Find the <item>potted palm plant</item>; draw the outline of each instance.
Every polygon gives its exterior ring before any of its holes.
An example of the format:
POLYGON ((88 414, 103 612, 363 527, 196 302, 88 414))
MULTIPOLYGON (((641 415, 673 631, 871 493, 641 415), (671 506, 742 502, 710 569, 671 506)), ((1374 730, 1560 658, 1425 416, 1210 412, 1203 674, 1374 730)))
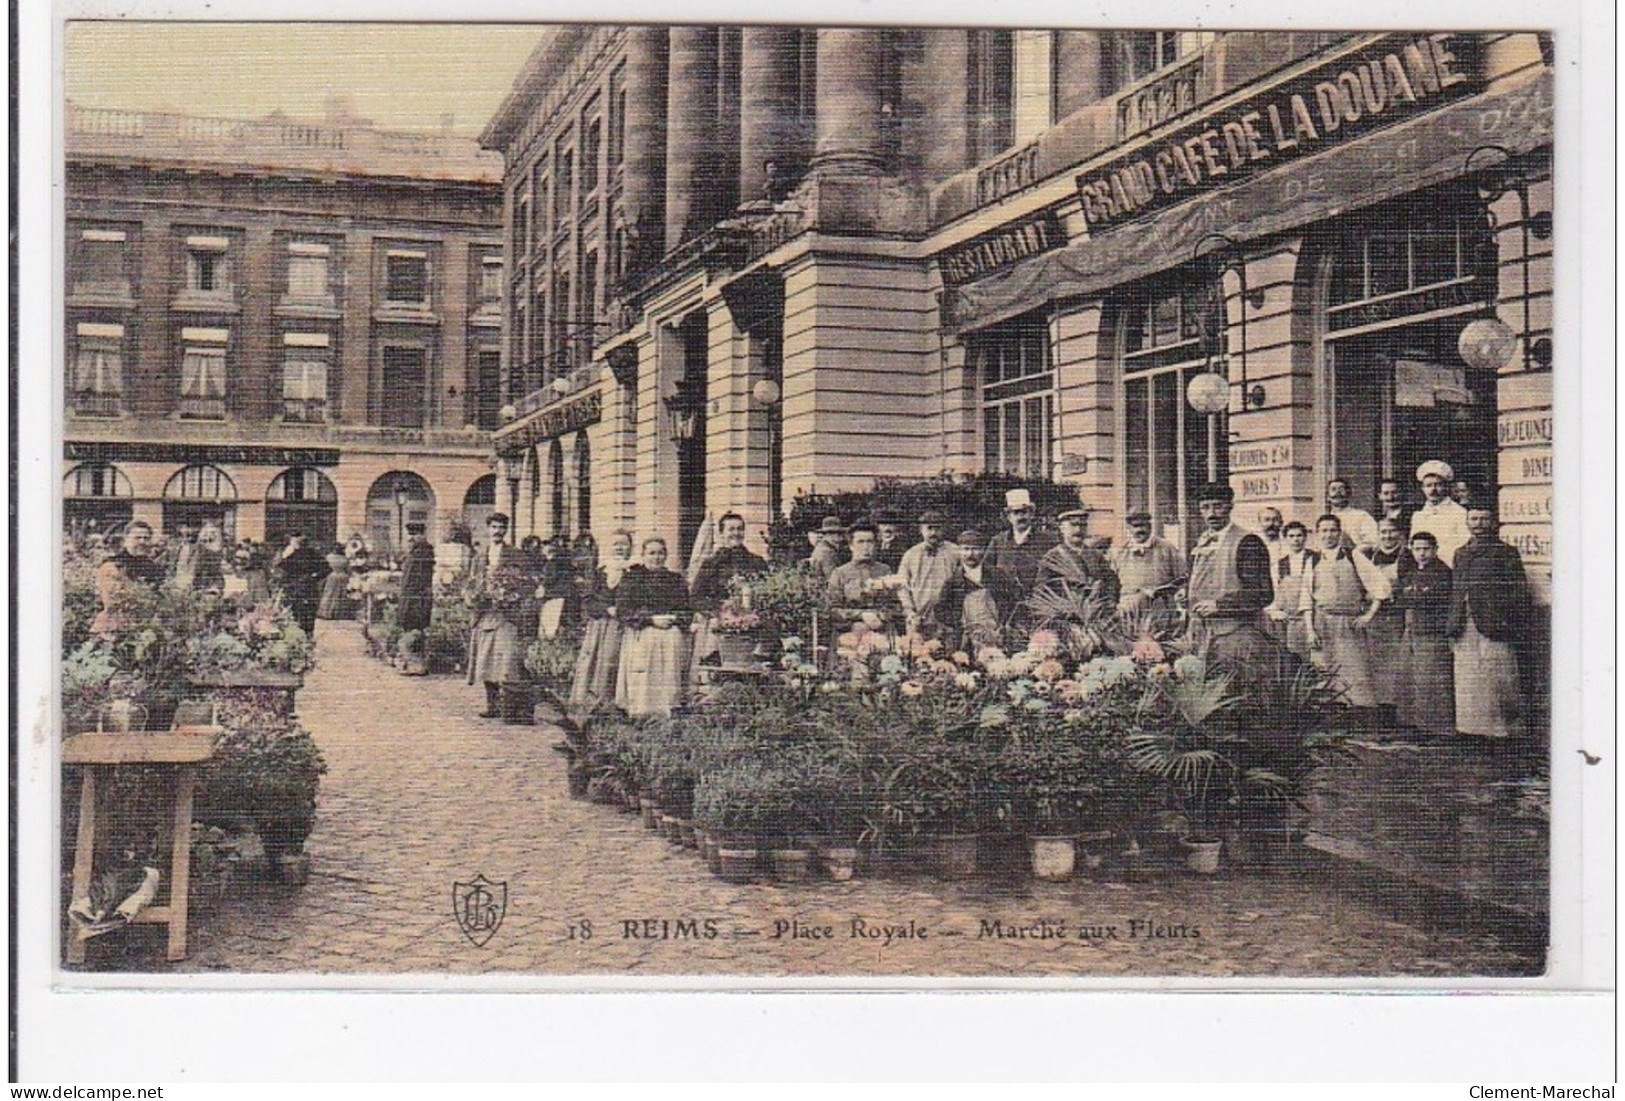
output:
POLYGON ((1237 756, 1246 743, 1235 722, 1241 697, 1231 694, 1231 677, 1209 672, 1201 658, 1186 656, 1176 661, 1172 675, 1153 679, 1143 724, 1127 736, 1127 760, 1136 768, 1169 783, 1182 806, 1189 833, 1181 839, 1189 870, 1208 875, 1218 870, 1224 830, 1236 819, 1241 774, 1237 756))

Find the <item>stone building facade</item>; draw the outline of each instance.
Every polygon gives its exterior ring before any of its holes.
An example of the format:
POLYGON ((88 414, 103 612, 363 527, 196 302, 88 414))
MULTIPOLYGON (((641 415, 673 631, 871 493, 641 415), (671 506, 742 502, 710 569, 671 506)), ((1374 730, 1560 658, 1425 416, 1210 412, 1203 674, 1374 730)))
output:
POLYGON ((1196 530, 1194 488, 1210 477, 1230 480, 1245 521, 1268 505, 1309 522, 1321 511, 1325 481, 1342 475, 1367 510, 1387 475, 1417 504, 1416 466, 1444 458, 1476 499, 1492 500, 1541 589, 1550 582, 1551 522, 1552 53, 1549 38, 1531 34, 1218 33, 961 29, 598 26, 549 31, 480 140, 505 156, 504 422, 495 435, 502 500, 525 531, 665 534, 684 555, 704 516, 741 511, 755 541, 797 493, 866 487, 875 477, 997 470, 1071 480, 1109 538, 1131 504, 1149 508, 1164 535, 1185 546, 1196 530))
POLYGON ((69 107, 66 118, 64 295, 65 449, 64 513, 69 527, 109 526, 138 517, 169 533, 213 519, 232 537, 275 541, 300 528, 327 543, 364 531, 379 551, 399 545, 406 521, 423 520, 438 532, 458 518, 479 522, 494 500, 490 431, 499 421, 502 273, 500 160, 463 137, 382 132, 338 109, 320 124, 275 117, 246 121, 69 107))

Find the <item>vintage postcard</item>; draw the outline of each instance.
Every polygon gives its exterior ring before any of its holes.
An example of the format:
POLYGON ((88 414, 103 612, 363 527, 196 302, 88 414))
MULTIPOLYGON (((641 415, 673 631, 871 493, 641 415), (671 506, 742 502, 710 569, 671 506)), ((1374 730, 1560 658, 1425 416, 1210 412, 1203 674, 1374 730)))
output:
POLYGON ((1454 22, 1390 29, 849 24, 803 12, 804 22, 404 23, 61 19, 49 452, 54 702, 41 719, 55 817, 49 889, 33 898, 58 986, 465 988, 1091 987, 1103 981, 1541 989, 1580 981, 1579 874, 1552 864, 1554 820, 1577 832, 1581 784, 1611 767, 1611 732, 1579 721, 1553 620, 1574 622, 1559 453, 1580 356, 1563 324, 1579 256, 1564 197, 1559 35, 1454 22))

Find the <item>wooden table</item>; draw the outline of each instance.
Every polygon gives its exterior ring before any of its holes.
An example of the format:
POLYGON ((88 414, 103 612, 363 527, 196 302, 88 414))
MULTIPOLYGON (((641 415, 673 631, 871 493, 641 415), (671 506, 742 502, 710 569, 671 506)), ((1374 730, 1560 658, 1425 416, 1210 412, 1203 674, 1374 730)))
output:
MULTIPOLYGON (((173 766, 175 773, 173 832, 168 905, 149 907, 136 915, 135 923, 168 924, 167 960, 178 961, 186 957, 191 823, 198 765, 213 756, 217 729, 201 727, 182 731, 155 733, 137 732, 125 734, 88 733, 70 737, 63 744, 63 764, 82 766, 83 772, 72 884, 73 899, 86 897, 92 880, 97 822, 97 769, 121 765, 173 766)), ((86 956, 86 941, 70 933, 67 954, 69 963, 82 963, 86 956)))

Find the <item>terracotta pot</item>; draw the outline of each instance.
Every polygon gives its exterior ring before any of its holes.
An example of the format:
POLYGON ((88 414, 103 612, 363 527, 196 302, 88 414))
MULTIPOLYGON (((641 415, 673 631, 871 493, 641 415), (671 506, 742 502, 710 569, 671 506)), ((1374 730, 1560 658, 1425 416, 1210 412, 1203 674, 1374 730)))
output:
POLYGON ((1060 881, 1069 878, 1074 872, 1076 865, 1076 842, 1071 836, 1034 836, 1029 839, 1033 876, 1046 881, 1060 881))
POLYGON ((838 846, 831 846, 821 849, 821 863, 826 874, 834 881, 843 882, 851 880, 855 874, 858 858, 858 851, 856 847, 838 846))
POLYGON ((1197 841, 1189 839, 1181 839, 1180 843, 1185 853, 1185 864, 1188 870, 1194 873, 1207 875, 1214 874, 1219 870, 1222 841, 1217 840, 1205 841, 1197 841))
POLYGON ((717 876, 727 881, 737 883, 748 883, 756 878, 760 852, 755 848, 738 848, 719 844, 717 876))
POLYGON ((682 832, 682 827, 684 820, 674 815, 662 813, 661 820, 663 835, 669 844, 680 847, 683 843, 682 832))
POLYGON ((756 664, 754 653, 756 641, 753 635, 725 633, 717 635, 721 664, 726 667, 738 667, 756 664))
POLYGON ((303 887, 309 882, 311 863, 309 855, 301 853, 279 855, 275 860, 275 868, 278 879, 284 884, 294 887, 303 887))
POLYGON ((932 871, 941 878, 958 879, 968 878, 975 874, 977 863, 977 836, 973 834, 945 834, 932 837, 929 849, 932 871))
POLYGON ((809 876, 811 865, 811 853, 805 848, 772 849, 771 856, 774 876, 777 881, 785 883, 804 882, 809 876))

